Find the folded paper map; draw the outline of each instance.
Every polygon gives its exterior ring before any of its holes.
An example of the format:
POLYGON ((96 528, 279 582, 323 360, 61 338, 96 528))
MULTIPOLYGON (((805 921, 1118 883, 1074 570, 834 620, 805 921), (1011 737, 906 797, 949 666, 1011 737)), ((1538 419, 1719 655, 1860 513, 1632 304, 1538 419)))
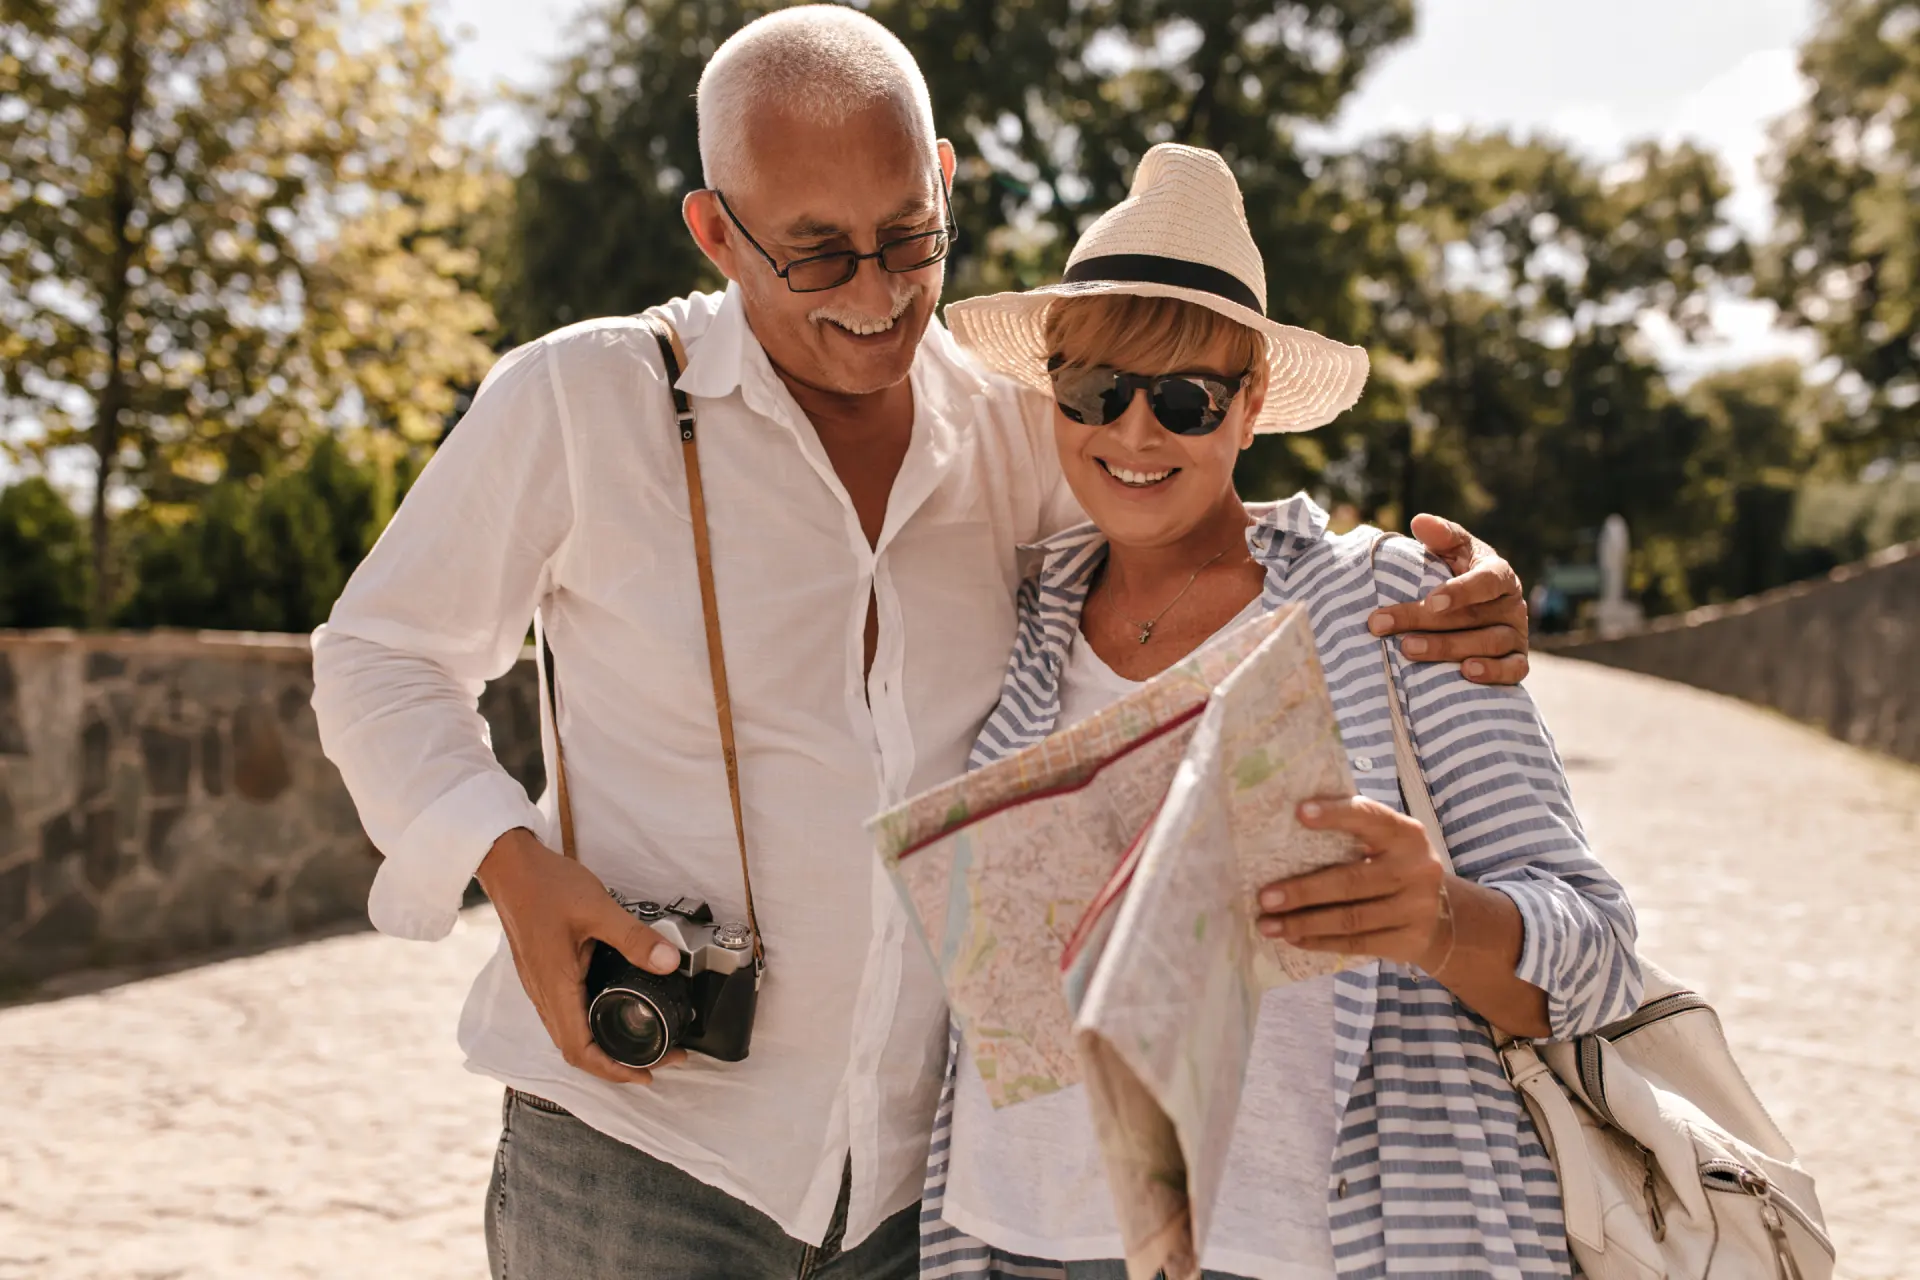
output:
POLYGON ((1085 1082, 1133 1280, 1195 1278, 1211 1205, 1223 1169, 1261 996, 1275 986, 1332 971, 1339 958, 1301 951, 1257 933, 1255 892, 1266 883, 1356 857, 1348 837, 1303 829, 1293 816, 1300 800, 1354 791, 1306 613, 1288 605, 1235 627, 1089 720, 881 814, 872 824, 880 853, 920 928, 943 980, 964 1043, 996 1108, 1085 1082))

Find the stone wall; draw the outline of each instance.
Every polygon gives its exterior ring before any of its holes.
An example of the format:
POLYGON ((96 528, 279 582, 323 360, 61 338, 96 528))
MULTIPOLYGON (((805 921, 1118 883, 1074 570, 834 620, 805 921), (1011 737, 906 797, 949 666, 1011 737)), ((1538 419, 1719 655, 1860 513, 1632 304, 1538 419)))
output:
POLYGON ((1821 728, 1841 740, 1920 763, 1920 543, 1908 543, 1820 578, 1738 601, 1656 621, 1640 633, 1608 641, 1580 636, 1539 640, 1542 649, 1674 680, 1764 705, 1821 728))
MULTIPOLYGON (((236 946, 258 946, 365 916, 365 897, 379 858, 362 830, 338 773, 320 752, 313 711, 310 655, 306 637, 211 633, 80 635, 67 632, 0 632, 0 986, 15 987, 73 968, 175 959, 236 946)), ((527 663, 489 688, 482 702, 501 759, 536 795, 542 785, 533 670, 527 663)))

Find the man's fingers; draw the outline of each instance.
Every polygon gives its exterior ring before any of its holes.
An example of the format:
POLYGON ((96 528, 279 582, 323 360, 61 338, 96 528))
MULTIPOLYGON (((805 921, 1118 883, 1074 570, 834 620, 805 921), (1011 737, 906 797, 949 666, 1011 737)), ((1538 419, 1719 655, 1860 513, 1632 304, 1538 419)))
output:
POLYGON ((1529 658, 1524 652, 1501 657, 1468 659, 1462 666, 1463 673, 1469 681, 1485 685, 1517 685, 1523 682, 1529 672, 1529 658))
POLYGON ((1368 615, 1368 630, 1376 636, 1410 633, 1443 632, 1473 628, 1497 623, 1522 628, 1528 622, 1525 604, 1516 596, 1503 595, 1487 601, 1465 603, 1446 597, 1443 591, 1437 590, 1426 599, 1381 606, 1368 615))
POLYGON ((652 1079, 651 1070, 628 1067, 614 1061, 596 1044, 589 1040, 578 1060, 570 1060, 571 1064, 590 1074, 616 1084, 650 1084, 652 1079))
POLYGON ((681 953, 677 947, 627 912, 610 898, 605 898, 605 907, 591 924, 589 934, 611 946, 637 967, 658 974, 672 973, 681 961, 681 953))
POLYGON ((1405 655, 1419 662, 1463 662, 1470 658, 1496 658, 1525 652, 1527 647, 1520 631, 1509 625, 1498 623, 1460 631, 1412 634, 1402 638, 1397 642, 1405 655))
POLYGON ((1476 553, 1476 541, 1465 528, 1452 521, 1426 513, 1415 516, 1411 524, 1411 530, 1415 538, 1445 561, 1453 574, 1459 574, 1470 568, 1476 553))
POLYGON ((1433 591, 1428 598, 1443 610, 1457 609, 1465 606, 1488 603, 1504 598, 1520 601, 1522 593, 1519 577, 1504 559, 1493 556, 1482 560, 1463 573, 1458 573, 1433 591))

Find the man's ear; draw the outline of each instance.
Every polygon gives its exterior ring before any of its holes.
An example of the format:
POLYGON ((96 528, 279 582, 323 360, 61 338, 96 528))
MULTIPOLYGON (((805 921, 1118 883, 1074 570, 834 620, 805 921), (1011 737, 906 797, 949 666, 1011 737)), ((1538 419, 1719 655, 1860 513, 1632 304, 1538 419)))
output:
POLYGON ((944 182, 951 188, 956 167, 956 153, 949 139, 942 138, 937 140, 937 151, 944 182))
POLYGON ((715 192, 708 188, 691 191, 684 199, 682 209, 683 221, 705 256, 731 281, 738 280, 737 263, 732 228, 715 192))

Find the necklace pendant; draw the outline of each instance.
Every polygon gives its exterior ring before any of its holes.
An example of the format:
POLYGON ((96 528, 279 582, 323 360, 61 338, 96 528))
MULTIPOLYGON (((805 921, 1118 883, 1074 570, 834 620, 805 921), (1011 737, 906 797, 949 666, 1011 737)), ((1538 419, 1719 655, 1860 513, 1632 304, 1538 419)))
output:
POLYGON ((1138 644, 1145 645, 1150 640, 1155 623, 1151 621, 1144 624, 1141 623, 1138 638, 1138 644))

